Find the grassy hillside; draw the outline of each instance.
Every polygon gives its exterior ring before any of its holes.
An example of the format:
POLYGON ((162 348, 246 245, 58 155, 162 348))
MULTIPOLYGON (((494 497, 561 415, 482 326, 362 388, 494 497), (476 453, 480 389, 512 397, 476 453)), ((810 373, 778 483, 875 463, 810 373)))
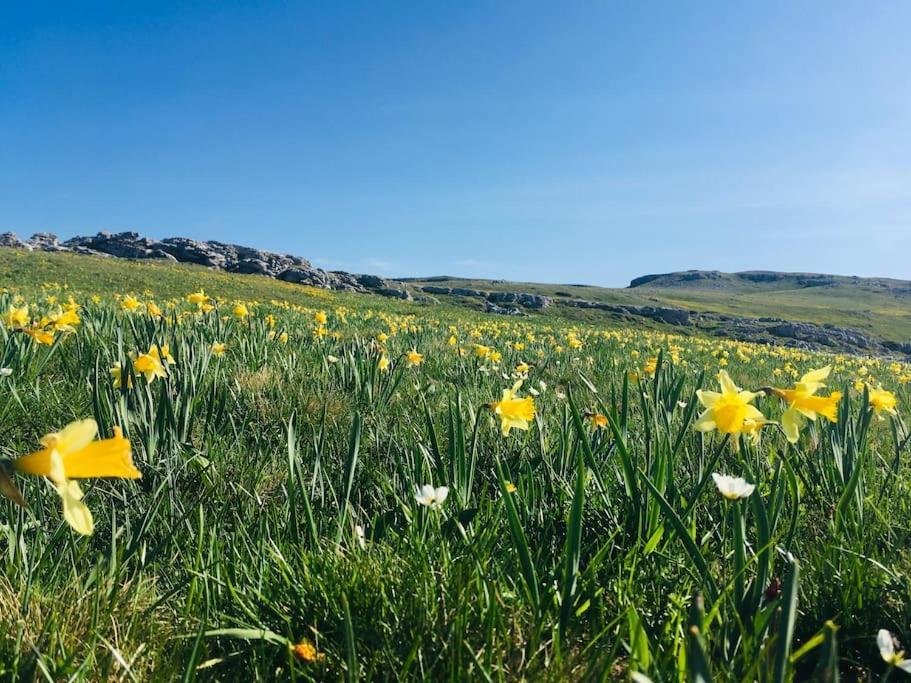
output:
MULTIPOLYGON (((819 286, 797 286, 793 280, 767 283, 725 281, 724 285, 701 286, 692 283, 685 286, 663 286, 658 282, 639 287, 618 289, 581 285, 560 285, 510 282, 499 280, 448 278, 407 280, 413 286, 431 285, 473 288, 492 291, 519 291, 545 295, 556 299, 575 298, 613 304, 675 306, 703 312, 712 312, 741 317, 773 317, 796 321, 838 325, 867 332, 881 339, 900 341, 911 341, 911 293, 903 287, 876 287, 844 277, 834 284, 819 286)), ((565 311, 559 313, 568 317, 586 315, 591 320, 591 312, 565 311)))
MULTIPOLYGON (((911 341, 911 295, 901 287, 876 287, 846 277, 829 286, 798 287, 791 281, 768 283, 737 281, 720 286, 661 286, 660 282, 634 288, 614 289, 583 285, 558 285, 447 277, 405 280, 413 291, 424 285, 473 288, 488 291, 519 291, 545 295, 557 299, 582 299, 613 304, 672 306, 742 317, 771 317, 847 327, 870 333, 882 340, 911 341)), ((194 287, 216 289, 228 298, 268 300, 278 298, 304 303, 325 292, 260 276, 238 276, 191 265, 152 261, 135 262, 62 253, 25 252, 20 250, 0 249, 0 283, 33 286, 46 282, 67 282, 81 291, 102 293, 125 287, 134 292, 150 291, 161 297, 176 296, 194 287)), ((611 324, 607 316, 598 311, 551 307, 535 315, 545 320, 559 319, 596 324, 611 324)), ((437 296, 438 306, 444 310, 453 307, 483 310, 483 303, 474 298, 437 296)), ((411 307, 371 295, 369 305, 390 310, 422 309, 419 304, 411 307)), ((361 295, 340 293, 340 300, 355 303, 361 295)), ((643 321, 642 326, 660 330, 662 325, 643 321)))
POLYGON ((911 643, 911 476, 908 407, 911 366, 897 362, 649 331, 577 325, 550 315, 517 318, 476 314, 461 306, 410 304, 168 264, 5 252, 0 264, 0 680, 146 681, 621 680, 792 681, 887 677, 890 672, 877 647, 878 628, 911 643))

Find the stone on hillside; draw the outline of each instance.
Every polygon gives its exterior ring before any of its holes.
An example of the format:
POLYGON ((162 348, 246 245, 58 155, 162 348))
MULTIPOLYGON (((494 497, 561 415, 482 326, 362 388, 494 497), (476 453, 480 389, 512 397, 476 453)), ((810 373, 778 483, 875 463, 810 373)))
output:
POLYGON ((26 242, 19 239, 15 233, 11 232, 5 232, 0 235, 0 247, 32 250, 32 246, 26 242))

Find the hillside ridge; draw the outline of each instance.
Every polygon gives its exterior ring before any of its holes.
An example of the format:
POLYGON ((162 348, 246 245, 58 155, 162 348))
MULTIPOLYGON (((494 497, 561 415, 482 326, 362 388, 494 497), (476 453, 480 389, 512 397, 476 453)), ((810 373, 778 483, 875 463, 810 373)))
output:
POLYGON ((706 288, 711 289, 763 285, 777 285, 798 288, 855 286, 911 294, 911 281, 881 277, 865 277, 803 272, 786 272, 762 270, 750 270, 729 273, 715 270, 687 270, 666 273, 645 275, 633 279, 628 286, 629 290, 642 287, 663 288, 706 288))
POLYGON ((100 232, 93 236, 77 236, 62 242, 54 234, 41 232, 23 241, 10 232, 0 234, 0 247, 49 253, 62 252, 110 258, 191 264, 232 274, 258 275, 290 283, 433 304, 443 301, 489 314, 518 316, 542 313, 591 322, 605 321, 673 328, 755 342, 866 354, 911 354, 911 282, 882 278, 866 278, 808 273, 689 271, 649 275, 634 279, 627 288, 613 289, 581 284, 549 285, 440 276, 420 278, 394 278, 319 269, 302 257, 216 241, 201 241, 179 236, 155 240, 133 232, 100 232))

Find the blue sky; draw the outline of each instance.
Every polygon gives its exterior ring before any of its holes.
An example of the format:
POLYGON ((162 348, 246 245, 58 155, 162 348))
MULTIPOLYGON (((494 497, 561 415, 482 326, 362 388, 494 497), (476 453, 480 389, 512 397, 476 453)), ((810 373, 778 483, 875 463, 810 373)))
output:
POLYGON ((155 237, 178 235, 235 242, 304 256, 323 267, 395 275, 453 274, 539 281, 624 285, 637 274, 692 268, 801 270, 911 278, 911 3, 807 2, 793 3, 449 2, 277 3, 10 3, 0 26, 0 229, 26 235, 45 229, 64 235, 133 229, 155 237))

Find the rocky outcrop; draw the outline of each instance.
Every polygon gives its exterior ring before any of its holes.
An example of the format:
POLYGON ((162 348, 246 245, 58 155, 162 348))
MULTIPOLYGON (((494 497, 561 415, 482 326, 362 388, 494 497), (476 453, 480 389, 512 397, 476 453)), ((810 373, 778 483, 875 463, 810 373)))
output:
POLYGON ((525 308, 534 309, 542 309, 553 304, 553 300, 546 296, 534 294, 518 292, 492 292, 487 295, 487 300, 494 304, 517 304, 525 308))
POLYGON ((92 236, 78 236, 61 243, 55 233, 37 233, 27 240, 21 240, 13 233, 0 234, 0 247, 56 252, 62 251, 81 254, 133 259, 160 259, 193 264, 234 273, 259 275, 322 288, 363 292, 387 288, 387 282, 382 278, 372 275, 354 275, 343 272, 330 272, 314 267, 304 258, 215 241, 201 241, 177 236, 156 241, 131 231, 118 233, 100 232, 92 236))
POLYGON ((487 313, 499 315, 520 316, 525 315, 522 311, 516 307, 512 307, 508 308, 499 306, 491 301, 487 301, 485 305, 485 312, 487 313))
POLYGON ((18 238, 15 233, 9 232, 0 233, 0 247, 31 250, 32 246, 18 238))
POLYGON ((655 321, 673 325, 686 326, 690 325, 690 311, 684 309, 664 307, 641 306, 614 304, 577 299, 557 301, 560 305, 572 307, 603 310, 614 314, 644 317, 655 321))

